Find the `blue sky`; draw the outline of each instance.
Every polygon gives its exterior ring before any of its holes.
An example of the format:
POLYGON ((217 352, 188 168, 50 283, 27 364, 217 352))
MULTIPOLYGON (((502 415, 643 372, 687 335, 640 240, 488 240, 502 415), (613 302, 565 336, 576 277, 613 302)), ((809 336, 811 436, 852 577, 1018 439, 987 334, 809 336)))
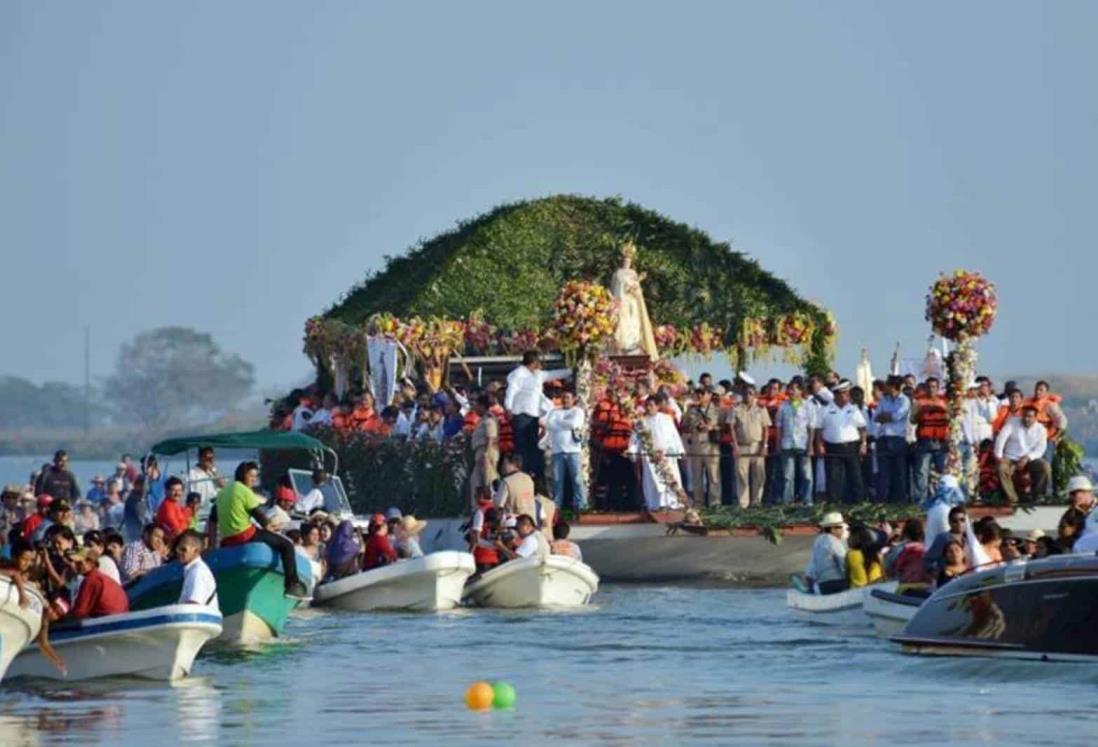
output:
POLYGON ((1002 314, 981 348, 981 368, 993 372, 1094 372, 1098 367, 1094 344, 1098 169, 1098 46, 1098 2, 841 3, 450 2, 6 2, 0 5, 0 238, 7 320, 0 328, 1 374, 77 382, 82 379, 82 328, 92 327, 94 376, 109 374, 118 345, 143 329, 166 324, 194 325, 254 363, 262 386, 293 384, 308 372, 300 347, 302 320, 326 307, 387 255, 502 202, 563 192, 622 196, 726 239, 836 313, 843 331, 838 365, 850 371, 863 345, 882 367, 897 340, 914 352, 926 341, 923 296, 938 272, 962 266, 983 271, 999 284, 1002 314))

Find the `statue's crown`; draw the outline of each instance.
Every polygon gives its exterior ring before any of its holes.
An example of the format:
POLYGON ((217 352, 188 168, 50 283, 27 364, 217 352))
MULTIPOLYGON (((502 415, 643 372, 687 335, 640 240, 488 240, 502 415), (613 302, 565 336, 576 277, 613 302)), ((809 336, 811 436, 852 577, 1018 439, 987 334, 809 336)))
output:
POLYGON ((623 256, 627 256, 631 258, 635 257, 637 250, 636 246, 632 240, 627 240, 623 245, 621 249, 621 253, 623 256))

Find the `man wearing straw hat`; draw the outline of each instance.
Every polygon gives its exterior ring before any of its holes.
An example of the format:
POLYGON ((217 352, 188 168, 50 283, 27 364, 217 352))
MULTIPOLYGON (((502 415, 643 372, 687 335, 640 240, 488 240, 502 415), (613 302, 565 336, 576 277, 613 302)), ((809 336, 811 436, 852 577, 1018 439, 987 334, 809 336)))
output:
POLYGON ((828 512, 820 521, 820 533, 813 543, 810 560, 804 574, 806 582, 817 594, 828 594, 840 592, 847 588, 846 561, 847 548, 843 537, 846 529, 844 517, 838 512, 828 512))
POLYGON ((1090 513, 1095 504, 1094 487, 1089 478, 1081 474, 1071 477, 1065 490, 1071 507, 1086 514, 1090 513))

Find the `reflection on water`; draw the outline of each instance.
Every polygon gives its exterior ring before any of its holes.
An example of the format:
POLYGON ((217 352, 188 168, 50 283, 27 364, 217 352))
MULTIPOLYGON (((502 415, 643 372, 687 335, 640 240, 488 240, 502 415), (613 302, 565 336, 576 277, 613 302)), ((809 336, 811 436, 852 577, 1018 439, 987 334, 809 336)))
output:
POLYGON ((430 616, 303 612, 291 619, 285 640, 255 649, 210 651, 199 658, 195 678, 173 685, 120 680, 77 686, 54 683, 6 683, 0 690, 0 745, 315 744, 319 743, 470 744, 516 740, 532 744, 841 744, 1090 743, 1098 718, 1092 695, 1098 676, 1091 666, 902 656, 863 624, 833 625, 787 613, 781 591, 682 587, 610 586, 600 592, 598 607, 576 613, 469 611, 430 616), (511 712, 470 713, 463 707, 463 689, 475 679, 506 679, 516 686, 519 701, 511 712))

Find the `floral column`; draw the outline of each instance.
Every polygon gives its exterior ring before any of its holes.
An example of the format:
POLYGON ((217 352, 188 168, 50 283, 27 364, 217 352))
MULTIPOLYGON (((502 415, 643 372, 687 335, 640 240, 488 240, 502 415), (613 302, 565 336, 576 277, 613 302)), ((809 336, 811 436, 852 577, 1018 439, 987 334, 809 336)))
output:
POLYGON ((950 427, 949 450, 946 469, 947 473, 966 477, 970 496, 974 491, 976 480, 975 470, 966 470, 962 463, 961 446, 963 439, 962 423, 965 413, 965 398, 976 371, 975 341, 990 330, 997 312, 997 295, 995 285, 976 272, 957 270, 951 274, 944 274, 933 284, 927 297, 926 317, 935 333, 956 343, 956 348, 947 358, 950 386, 948 408, 950 427))
POLYGON ((588 425, 582 434, 581 457, 581 479, 590 486, 590 450, 589 427, 594 385, 594 360, 605 343, 615 332, 617 313, 617 302, 608 289, 599 284, 583 281, 570 281, 564 285, 555 303, 555 315, 552 333, 568 365, 574 368, 575 386, 578 405, 583 408, 588 425))

